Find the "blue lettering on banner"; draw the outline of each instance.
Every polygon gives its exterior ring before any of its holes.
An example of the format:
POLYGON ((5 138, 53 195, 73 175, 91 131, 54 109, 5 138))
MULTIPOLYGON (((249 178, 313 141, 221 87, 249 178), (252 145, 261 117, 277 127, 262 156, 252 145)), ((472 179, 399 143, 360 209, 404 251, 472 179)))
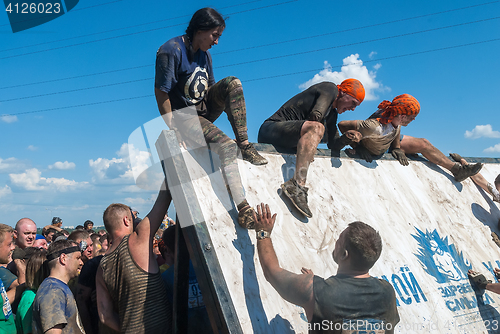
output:
POLYGON ((399 275, 397 274, 392 274, 390 281, 385 274, 379 278, 383 279, 392 284, 396 292, 396 298, 397 306, 401 306, 399 302, 401 300, 404 304, 409 305, 414 301, 419 304, 422 301, 427 302, 427 299, 416 279, 414 275, 407 266, 402 266, 399 271, 400 271, 399 275))
MULTIPOLYGON (((488 261, 488 263, 483 262, 482 264, 489 270, 495 279, 496 282, 499 282, 499 280, 497 279, 495 274, 493 264, 492 266, 491 261, 488 261)), ((499 268, 500 268, 500 261, 496 260, 496 267, 499 268)))

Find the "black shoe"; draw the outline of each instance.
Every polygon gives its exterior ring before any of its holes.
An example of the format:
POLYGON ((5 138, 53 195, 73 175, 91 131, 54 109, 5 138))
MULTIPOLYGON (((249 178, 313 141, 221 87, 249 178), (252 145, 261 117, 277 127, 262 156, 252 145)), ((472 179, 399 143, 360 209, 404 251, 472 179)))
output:
POLYGON ((254 148, 252 144, 249 143, 248 145, 242 146, 240 148, 242 155, 243 160, 247 161, 255 165, 263 165, 268 163, 268 161, 258 153, 258 151, 254 148))
POLYGON ((292 202, 297 209, 306 217, 311 218, 312 214, 308 206, 307 201, 307 196, 308 188, 300 186, 296 181, 296 180, 292 178, 280 186, 283 192, 292 202))

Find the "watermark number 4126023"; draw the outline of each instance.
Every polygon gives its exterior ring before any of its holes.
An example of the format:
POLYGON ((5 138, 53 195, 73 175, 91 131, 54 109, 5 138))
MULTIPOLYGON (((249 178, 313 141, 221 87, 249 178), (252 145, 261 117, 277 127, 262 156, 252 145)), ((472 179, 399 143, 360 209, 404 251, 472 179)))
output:
POLYGON ((9 14, 13 13, 18 14, 36 14, 34 13, 43 14, 54 14, 52 13, 59 14, 61 11, 61 3, 45 3, 41 2, 37 3, 19 3, 7 3, 6 10, 9 14))

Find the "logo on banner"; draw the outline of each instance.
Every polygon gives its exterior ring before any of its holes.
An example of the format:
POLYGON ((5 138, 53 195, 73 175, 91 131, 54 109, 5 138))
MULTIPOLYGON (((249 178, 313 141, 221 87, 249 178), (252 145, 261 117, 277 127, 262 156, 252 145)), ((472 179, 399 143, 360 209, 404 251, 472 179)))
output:
POLYGON ((424 232, 416 228, 417 232, 416 235, 412 235, 419 243, 418 249, 416 255, 426 272, 435 278, 438 283, 457 282, 463 280, 467 280, 467 271, 473 267, 464 256, 462 252, 458 252, 455 245, 449 243, 447 236, 443 238, 439 236, 438 232, 435 230, 431 232, 428 231, 424 232))
POLYGON ((70 11, 72 9, 78 4, 79 0, 30 1, 28 2, 20 1, 20 2, 9 0, 4 0, 5 8, 10 22, 11 28, 14 33, 35 27, 42 24, 46 23, 59 17, 70 11))

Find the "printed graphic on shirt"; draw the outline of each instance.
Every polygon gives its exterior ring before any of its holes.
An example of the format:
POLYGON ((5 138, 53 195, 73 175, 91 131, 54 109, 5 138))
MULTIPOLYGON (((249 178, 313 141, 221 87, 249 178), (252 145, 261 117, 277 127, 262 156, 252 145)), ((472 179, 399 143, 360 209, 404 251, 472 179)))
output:
POLYGON ((4 317, 7 321, 12 314, 12 311, 9 299, 8 298, 7 294, 2 281, 0 279, 0 293, 3 301, 3 305, 2 309, 4 317))
POLYGON ((208 74, 206 69, 198 66, 193 72, 189 78, 186 82, 184 89, 184 94, 186 99, 192 104, 196 104, 202 100, 209 86, 208 83, 208 74))

